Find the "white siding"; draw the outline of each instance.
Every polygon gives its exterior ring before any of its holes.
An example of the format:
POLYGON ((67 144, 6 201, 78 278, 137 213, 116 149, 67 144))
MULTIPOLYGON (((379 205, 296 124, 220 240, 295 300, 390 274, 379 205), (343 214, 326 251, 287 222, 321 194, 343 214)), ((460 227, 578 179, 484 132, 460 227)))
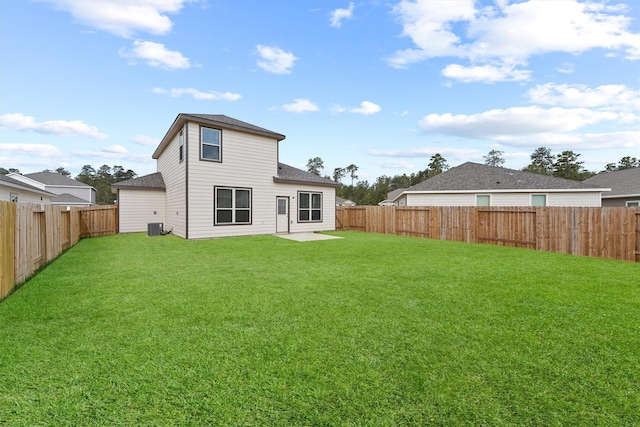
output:
MULTIPOLYGON (((142 232, 147 232, 147 223, 165 223, 165 192, 156 190, 143 190, 121 189, 118 191, 119 213, 119 233, 142 232)), ((165 224, 164 229, 171 229, 165 224)))
MULTIPOLYGON (((307 186, 287 184, 277 184, 277 195, 289 197, 290 205, 290 223, 289 225, 291 233, 302 232, 327 231, 331 231, 335 230, 336 207, 335 204, 335 188, 331 187, 317 186, 307 186), (298 222, 298 191, 307 192, 322 193, 322 222, 298 222)), ((272 214, 275 222, 276 210, 276 202, 274 196, 272 206, 272 214)))
POLYGON ((30 203, 51 204, 51 196, 43 195, 25 190, 2 185, 0 183, 0 200, 7 201, 11 201, 11 194, 18 194, 18 203, 30 203))
POLYGON ((407 206, 476 206, 476 195, 490 195, 490 206, 531 206, 531 196, 534 194, 545 194, 547 197, 547 206, 601 206, 600 193, 596 192, 548 192, 542 191, 538 192, 494 192, 463 193, 407 194, 407 206))
MULTIPOLYGON (((187 236, 186 186, 186 160, 180 163, 179 157, 178 134, 157 159, 157 171, 162 173, 166 188, 165 220, 165 228, 168 229, 172 228, 175 235, 186 238, 187 236)), ((185 151, 193 151, 193 148, 189 149, 188 145, 185 141, 185 151)), ((197 135, 188 137, 197 139, 197 135)))

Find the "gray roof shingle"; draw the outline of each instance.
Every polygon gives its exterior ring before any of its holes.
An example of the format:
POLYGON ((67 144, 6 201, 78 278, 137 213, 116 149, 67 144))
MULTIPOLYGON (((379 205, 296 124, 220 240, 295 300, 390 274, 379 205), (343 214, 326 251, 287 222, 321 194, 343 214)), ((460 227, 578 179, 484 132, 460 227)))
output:
POLYGON ((9 186, 12 187, 29 191, 34 192, 45 195, 54 196, 54 194, 50 192, 41 189, 33 186, 14 179, 10 177, 0 174, 0 182, 4 183, 9 186))
POLYGON ((161 173, 159 172, 150 174, 128 180, 119 182, 112 185, 111 187, 117 189, 119 188, 124 189, 136 189, 159 190, 164 190, 166 189, 164 181, 161 173))
POLYGON ((37 181, 46 185, 55 186, 63 186, 86 187, 90 187, 89 185, 63 175, 57 173, 47 172, 35 172, 37 173, 24 174, 24 176, 33 180, 37 181))
POLYGON ((573 190, 597 189, 601 186, 539 174, 469 162, 460 165, 406 189, 406 191, 475 191, 508 190, 562 190, 566 189, 573 190))
POLYGON ((633 168, 616 171, 603 172, 584 181, 585 184, 595 185, 605 187, 611 188, 611 192, 608 192, 602 196, 608 198, 624 196, 640 196, 640 168, 633 168))
POLYGON ((54 204, 91 204, 91 202, 70 194, 68 193, 63 193, 52 198, 50 203, 54 204))
POLYGON ((304 171, 282 163, 278 163, 278 175, 274 177, 274 182, 283 183, 293 183, 311 185, 316 185, 338 187, 340 184, 323 177, 304 171))

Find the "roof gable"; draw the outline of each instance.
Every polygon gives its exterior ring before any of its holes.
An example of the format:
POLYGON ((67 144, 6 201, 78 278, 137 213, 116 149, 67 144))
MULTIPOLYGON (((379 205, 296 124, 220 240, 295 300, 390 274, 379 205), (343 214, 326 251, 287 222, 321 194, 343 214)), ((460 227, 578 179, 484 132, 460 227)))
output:
POLYGON ((452 191, 489 191, 512 190, 583 190, 591 189, 596 190, 607 190, 596 185, 539 174, 469 162, 467 162, 428 179, 407 189, 406 192, 435 191, 441 192, 452 191))
POLYGON ((602 197, 609 198, 623 196, 640 196, 640 168, 631 168, 617 171, 603 172, 584 181, 583 183, 611 188, 611 192, 602 197))
POLYGON ((32 192, 39 194, 50 196, 56 196, 52 193, 33 186, 4 175, 0 174, 0 184, 3 184, 9 187, 32 192))
POLYGON ((241 132, 273 138, 279 141, 285 139, 285 136, 279 133, 245 122, 220 114, 200 114, 180 113, 176 118, 151 157, 157 160, 161 154, 171 141, 179 130, 188 122, 195 122, 223 129, 229 129, 241 132))

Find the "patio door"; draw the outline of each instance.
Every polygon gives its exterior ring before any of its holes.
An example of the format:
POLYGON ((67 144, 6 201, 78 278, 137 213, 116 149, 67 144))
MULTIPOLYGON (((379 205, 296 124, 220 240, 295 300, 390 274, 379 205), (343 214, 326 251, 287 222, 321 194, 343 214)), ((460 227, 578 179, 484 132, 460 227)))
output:
POLYGON ((277 197, 277 214, 276 233, 289 233, 289 197, 277 197))

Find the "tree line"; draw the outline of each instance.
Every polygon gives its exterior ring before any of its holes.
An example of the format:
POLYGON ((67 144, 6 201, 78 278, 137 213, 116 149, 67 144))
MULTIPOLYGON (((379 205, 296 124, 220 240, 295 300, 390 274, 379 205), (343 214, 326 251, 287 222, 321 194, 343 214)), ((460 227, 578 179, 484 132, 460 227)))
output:
MULTIPOLYGON (((119 182, 128 180, 137 177, 136 173, 130 169, 125 170, 122 166, 115 165, 112 167, 108 165, 103 165, 97 169, 89 165, 84 165, 79 174, 74 178, 78 181, 96 188, 96 203, 102 205, 113 204, 116 200, 116 196, 111 190, 111 185, 119 182)), ((54 170, 46 169, 41 172, 56 173, 71 178, 71 173, 66 169, 61 166, 54 170)), ((12 168, 7 169, 0 167, 0 174, 21 173, 18 169, 12 168)))
MULTIPOLYGON (((353 181, 358 178, 355 173, 358 169, 357 165, 352 164, 344 168, 335 168, 332 176, 324 176, 341 184, 341 179, 347 176, 351 177, 351 184, 338 187, 337 196, 351 200, 360 205, 375 205, 387 198, 387 194, 397 189, 410 187, 449 169, 449 165, 444 157, 437 153, 431 157, 426 169, 414 173, 391 176, 382 175, 373 182, 361 181, 354 185, 353 181)), ((588 170, 583 166, 584 162, 579 160, 580 154, 567 150, 555 155, 546 147, 538 147, 530 156, 530 163, 520 170, 528 172, 537 173, 571 180, 582 181, 600 172, 612 171, 640 167, 640 159, 629 156, 622 157, 618 163, 608 163, 602 171, 597 172, 588 170)), ((504 151, 492 150, 483 156, 485 164, 496 167, 501 167, 505 164, 504 151)), ((320 176, 324 166, 321 157, 310 158, 307 167, 309 172, 320 176)))

